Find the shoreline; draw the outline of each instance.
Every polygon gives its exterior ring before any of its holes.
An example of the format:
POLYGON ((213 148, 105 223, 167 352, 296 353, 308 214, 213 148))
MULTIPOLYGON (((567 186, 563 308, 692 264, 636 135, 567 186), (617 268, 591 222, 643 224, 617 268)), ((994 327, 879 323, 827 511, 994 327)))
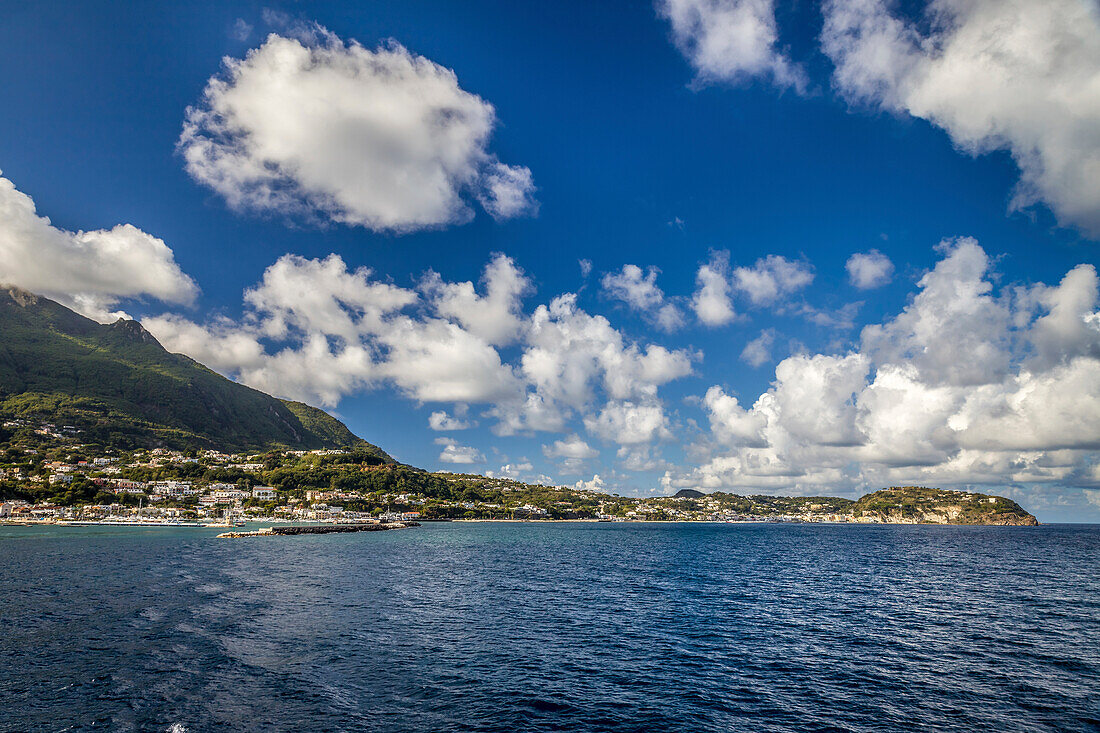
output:
MULTIPOLYGON (((934 526, 957 527, 1030 526, 1042 526, 1047 523, 1034 524, 911 522, 882 522, 782 520, 772 519, 730 520, 644 520, 634 519, 618 521, 580 518, 576 519, 479 519, 457 518, 453 519, 429 519, 417 521, 429 524, 450 523, 473 524, 596 524, 619 525, 816 525, 831 526, 934 526)), ((230 525, 217 523, 112 521, 80 520, 73 521, 41 520, 18 520, 0 519, 0 527, 12 527, 16 526, 70 528, 104 527, 158 529, 226 529, 248 525, 263 524, 286 528, 303 527, 322 529, 326 527, 373 527, 391 525, 391 523, 367 522, 336 522, 321 520, 297 520, 273 521, 267 518, 245 520, 244 525, 238 524, 230 525)))

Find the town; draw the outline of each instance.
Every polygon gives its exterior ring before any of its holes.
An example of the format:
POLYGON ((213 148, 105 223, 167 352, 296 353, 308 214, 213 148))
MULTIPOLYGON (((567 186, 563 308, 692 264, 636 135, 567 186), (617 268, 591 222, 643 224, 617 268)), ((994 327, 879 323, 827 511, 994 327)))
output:
POLYGON ((227 454, 216 450, 120 449, 82 445, 78 427, 10 420, 2 424, 10 439, 0 449, 0 522, 109 522, 195 524, 258 521, 327 522, 467 520, 717 521, 851 522, 850 500, 815 497, 742 497, 730 494, 637 498, 559 486, 528 484, 504 478, 426 471, 381 460, 375 453, 357 449, 277 450, 248 454, 227 454))

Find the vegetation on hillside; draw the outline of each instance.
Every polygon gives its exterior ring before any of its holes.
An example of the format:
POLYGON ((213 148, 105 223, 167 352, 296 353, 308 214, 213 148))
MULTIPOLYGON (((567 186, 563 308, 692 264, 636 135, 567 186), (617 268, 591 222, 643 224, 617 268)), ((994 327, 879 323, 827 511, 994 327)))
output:
POLYGON ((884 521, 909 521, 925 523, 978 524, 1036 524, 1034 517, 1012 500, 1002 497, 968 492, 909 486, 884 489, 864 496, 853 504, 851 511, 856 517, 874 517, 884 521))
POLYGON ((302 449, 358 446, 373 451, 384 461, 392 460, 380 449, 356 437, 341 423, 320 410, 301 403, 283 401, 229 380, 183 355, 169 353, 138 322, 121 320, 109 325, 98 324, 54 302, 12 287, 0 291, 0 418, 73 427, 81 432, 82 442, 125 450, 157 446, 179 449, 214 448, 233 451, 280 447, 302 449))

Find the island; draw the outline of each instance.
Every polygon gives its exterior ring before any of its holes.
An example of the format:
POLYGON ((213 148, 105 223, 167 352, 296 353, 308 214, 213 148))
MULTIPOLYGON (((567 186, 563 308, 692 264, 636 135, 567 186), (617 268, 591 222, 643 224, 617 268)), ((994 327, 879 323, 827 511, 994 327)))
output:
POLYGON ((402 523, 433 520, 508 521, 625 521, 794 522, 1035 525, 1036 519, 1010 499, 973 492, 916 487, 890 487, 858 498, 769 496, 683 490, 671 496, 641 498, 515 481, 508 478, 426 471, 399 463, 382 448, 359 437, 333 416, 303 403, 279 399, 230 380, 183 355, 170 353, 139 323, 123 318, 111 324, 99 324, 45 297, 12 287, 0 287, 0 333, 4 334, 0 364, 0 523, 99 523, 186 526, 234 526, 245 520, 341 523, 402 523))
POLYGON ((214 450, 101 449, 82 443, 79 429, 12 419, 2 424, 8 438, 0 447, 0 522, 105 522, 225 525, 246 520, 296 522, 405 522, 443 520, 506 521, 588 520, 593 521, 825 522, 839 523, 1036 525, 1038 520, 1009 498, 974 492, 917 487, 890 487, 858 498, 750 495, 683 490, 672 496, 640 498, 477 475, 427 471, 383 459, 372 445, 306 450, 273 449, 258 453, 231 453, 214 450))

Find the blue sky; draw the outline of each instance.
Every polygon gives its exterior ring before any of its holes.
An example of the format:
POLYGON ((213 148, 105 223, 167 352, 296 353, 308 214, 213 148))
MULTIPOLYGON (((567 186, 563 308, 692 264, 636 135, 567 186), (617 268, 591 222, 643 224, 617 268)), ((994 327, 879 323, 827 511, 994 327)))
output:
POLYGON ((1096 7, 1070 0, 1040 4, 953 0, 931 11, 917 4, 672 0, 666 3, 214 3, 167 7, 153 3, 9 4, 0 33, 0 174, 8 183, 0 208, 0 279, 46 293, 104 321, 121 312, 141 320, 168 345, 259 389, 324 405, 358 433, 413 465, 593 486, 629 494, 667 493, 679 487, 852 495, 900 481, 997 490, 1049 519, 1100 518, 1100 337, 1095 268, 1100 219, 1100 51, 1096 7), (486 298, 485 267, 496 262, 500 298, 486 298), (706 269, 725 291, 703 291, 706 269))

